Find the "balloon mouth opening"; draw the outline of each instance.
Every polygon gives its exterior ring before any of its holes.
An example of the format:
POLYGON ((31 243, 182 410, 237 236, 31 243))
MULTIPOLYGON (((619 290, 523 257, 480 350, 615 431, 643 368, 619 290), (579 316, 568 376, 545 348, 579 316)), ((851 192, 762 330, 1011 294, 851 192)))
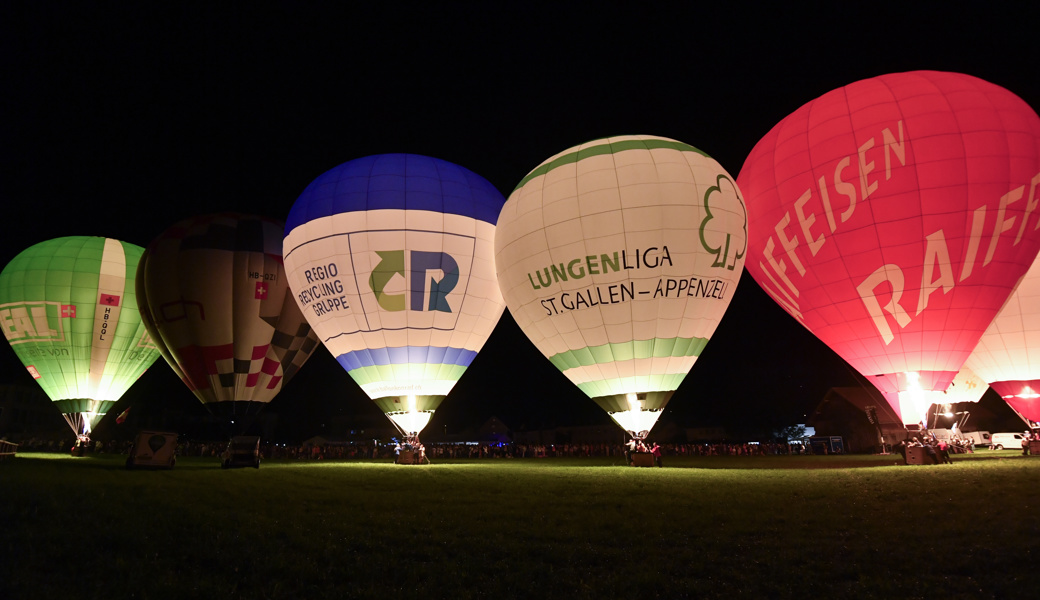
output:
POLYGON ((930 409, 933 404, 945 405, 949 399, 944 390, 925 389, 920 382, 921 378, 919 372, 906 372, 899 374, 900 389, 896 392, 890 392, 885 394, 893 405, 898 411, 904 426, 914 425, 919 426, 926 426, 930 409))
POLYGON ((434 414, 434 410, 410 410, 406 411, 401 411, 385 413, 401 434, 407 438, 417 438, 419 433, 426 427, 434 414))
POLYGON ((608 412, 609 416, 634 439, 639 440, 645 439, 657 421, 663 411, 659 409, 644 410, 637 407, 629 410, 623 411, 608 412))
POLYGON ((99 414, 97 411, 82 411, 78 412, 68 413, 63 414, 66 421, 72 430, 77 440, 84 443, 89 442, 92 430, 91 423, 99 414))

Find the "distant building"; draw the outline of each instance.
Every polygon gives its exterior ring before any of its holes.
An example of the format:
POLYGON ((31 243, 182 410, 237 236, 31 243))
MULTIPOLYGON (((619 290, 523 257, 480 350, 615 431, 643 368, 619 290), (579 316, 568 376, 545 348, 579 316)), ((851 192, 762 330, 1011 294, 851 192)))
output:
POLYGON ((838 387, 829 389, 808 420, 807 425, 813 427, 819 436, 841 436, 844 440, 845 452, 854 453, 881 452, 882 442, 889 446, 897 444, 906 438, 907 432, 901 420, 882 395, 876 389, 864 387, 838 387))

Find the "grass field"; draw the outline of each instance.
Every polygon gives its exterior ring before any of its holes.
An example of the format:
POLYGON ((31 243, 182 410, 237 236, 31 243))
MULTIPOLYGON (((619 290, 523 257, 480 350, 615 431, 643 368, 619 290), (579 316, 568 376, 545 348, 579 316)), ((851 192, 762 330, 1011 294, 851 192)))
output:
POLYGON ((669 458, 665 469, 637 469, 612 465, 612 459, 544 459, 441 462, 421 467, 372 462, 266 463, 260 469, 220 470, 215 459, 182 458, 172 471, 125 471, 120 455, 74 457, 28 453, 0 464, 0 598, 393 598, 789 598, 820 594, 850 598, 1036 598, 1040 553, 1040 458, 1019 457, 1016 451, 983 452, 951 465, 905 467, 889 456, 669 458))

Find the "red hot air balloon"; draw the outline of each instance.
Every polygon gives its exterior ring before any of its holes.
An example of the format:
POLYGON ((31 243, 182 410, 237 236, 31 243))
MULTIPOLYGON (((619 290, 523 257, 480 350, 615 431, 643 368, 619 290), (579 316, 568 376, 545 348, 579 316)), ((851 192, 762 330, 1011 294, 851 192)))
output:
POLYGON ((1040 118, 1024 101, 1001 87, 964 74, 922 71, 886 75, 853 83, 809 102, 777 124, 752 150, 737 180, 746 197, 750 222, 747 267, 753 277, 781 306, 878 387, 907 424, 921 422, 935 393, 945 390, 1040 249, 1040 190, 1040 118))

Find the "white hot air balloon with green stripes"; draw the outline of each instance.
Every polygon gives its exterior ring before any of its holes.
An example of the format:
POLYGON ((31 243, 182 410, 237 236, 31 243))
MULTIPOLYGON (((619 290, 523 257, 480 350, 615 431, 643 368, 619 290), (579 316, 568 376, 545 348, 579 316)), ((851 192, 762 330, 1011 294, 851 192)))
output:
POLYGON ((495 235, 495 253, 498 281, 509 311, 534 345, 634 438, 644 439, 712 336, 732 298, 742 273, 747 236, 747 217, 744 202, 734 180, 713 158, 688 144, 655 136, 623 136, 587 142, 551 157, 528 174, 510 195, 499 217, 495 235))

